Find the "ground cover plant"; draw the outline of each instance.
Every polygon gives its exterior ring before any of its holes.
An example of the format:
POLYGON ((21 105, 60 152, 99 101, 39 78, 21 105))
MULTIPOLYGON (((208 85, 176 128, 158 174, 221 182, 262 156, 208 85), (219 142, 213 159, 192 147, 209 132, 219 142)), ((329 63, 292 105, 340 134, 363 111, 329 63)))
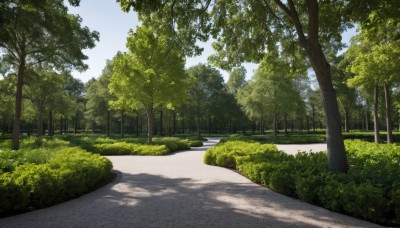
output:
POLYGON ((45 207, 76 197, 96 188, 101 183, 110 178, 110 174, 112 167, 111 161, 102 156, 90 153, 78 147, 70 147, 67 141, 56 139, 37 137, 30 137, 21 141, 21 149, 17 151, 8 150, 10 142, 3 142, 0 146, 0 216, 4 216, 19 212, 22 212, 45 207))
POLYGON ((350 168, 347 174, 329 172, 327 168, 327 156, 325 152, 313 153, 300 153, 294 156, 280 151, 273 145, 262 144, 255 142, 231 141, 219 144, 214 148, 208 149, 203 160, 207 164, 234 168, 253 181, 268 187, 275 191, 289 196, 298 198, 306 202, 322 206, 331 210, 351 215, 360 218, 387 225, 400 225, 400 168, 400 146, 378 144, 357 140, 346 140, 345 142, 350 168))

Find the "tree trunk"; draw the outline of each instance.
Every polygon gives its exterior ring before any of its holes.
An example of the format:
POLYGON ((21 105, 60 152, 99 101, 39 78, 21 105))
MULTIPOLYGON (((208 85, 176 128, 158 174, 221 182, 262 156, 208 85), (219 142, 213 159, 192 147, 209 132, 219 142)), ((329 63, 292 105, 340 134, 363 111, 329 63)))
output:
POLYGON ((306 115, 306 119, 307 131, 308 133, 310 131, 309 124, 309 117, 310 116, 306 115))
POLYGON ((182 134, 186 133, 185 132, 185 124, 184 113, 182 113, 182 134))
POLYGON ((349 122, 348 124, 349 118, 349 112, 347 108, 344 109, 345 113, 344 125, 345 131, 345 132, 349 132, 349 122))
POLYGON ((136 135, 138 138, 139 134, 139 114, 137 114, 136 123, 136 135))
POLYGON ((273 115, 272 131, 272 136, 275 138, 277 135, 277 122, 276 118, 277 119, 276 117, 277 115, 275 111, 273 115))
POLYGON ((300 21, 300 18, 292 0, 288 0, 288 8, 286 5, 279 1, 278 5, 290 19, 293 24, 298 36, 298 41, 300 45, 305 52, 316 75, 322 96, 324 109, 325 113, 328 155, 328 170, 346 173, 348 170, 348 166, 341 129, 341 120, 335 91, 332 82, 330 66, 322 49, 319 39, 319 4, 317 0, 312 0, 306 1, 308 12, 308 26, 304 27, 300 21), (307 28, 307 33, 303 32, 305 28, 307 28))
POLYGON ((375 86, 374 91, 374 135, 375 143, 380 143, 380 132, 379 134, 380 128, 379 119, 378 115, 378 111, 379 87, 378 82, 375 86))
POLYGON ((369 129, 369 114, 367 109, 366 108, 365 115, 365 121, 366 125, 365 130, 368 131, 369 129))
POLYGON ((200 102, 198 98, 197 111, 197 138, 200 138, 201 137, 200 130, 201 112, 200 114, 200 102))
POLYGON ((106 136, 109 137, 110 137, 110 110, 107 110, 107 118, 106 122, 107 120, 106 125, 106 136))
POLYGON ((148 144, 152 144, 153 132, 153 109, 152 105, 147 107, 146 108, 147 119, 148 139, 148 144))
POLYGON ((285 111, 284 116, 284 130, 285 134, 288 134, 287 125, 287 114, 285 111))
POLYGON ((74 134, 77 134, 78 124, 78 113, 77 111, 75 115, 74 130, 74 134))
POLYGON ((60 120, 60 134, 63 134, 63 118, 61 115, 60 120))
POLYGON ((120 130, 121 138, 124 138, 125 134, 125 130, 124 126, 125 122, 124 124, 125 117, 124 110, 121 110, 121 127, 120 125, 121 129, 120 130))
POLYGON ((386 115, 387 133, 387 142, 388 144, 392 144, 393 142, 393 137, 392 133, 393 129, 392 119, 391 100, 391 90, 389 85, 385 82, 384 83, 385 102, 386 111, 386 115))
POLYGON ((316 129, 315 116, 315 108, 313 105, 312 110, 312 122, 313 130, 315 133, 316 129))
POLYGON ((208 134, 211 135, 211 116, 209 113, 208 118, 208 134))
POLYGON ((300 118, 300 127, 299 131, 302 132, 304 127, 303 126, 303 118, 300 118))
POLYGON ((53 124, 53 112, 51 111, 49 111, 48 124, 48 136, 52 136, 54 135, 53 124))
POLYGON ((176 133, 176 111, 174 111, 173 114, 173 135, 177 134, 176 133))
POLYGON ((40 135, 44 135, 44 129, 43 112, 44 112, 43 107, 39 107, 42 105, 39 105, 38 110, 37 116, 38 114, 37 121, 37 126, 38 130, 37 134, 40 135))
POLYGON ((163 111, 160 111, 160 136, 164 135, 163 134, 163 111))
POLYGON ((14 118, 13 131, 12 150, 19 150, 19 146, 20 128, 21 121, 22 105, 22 93, 24 81, 24 76, 26 64, 25 56, 24 55, 21 59, 18 69, 17 80, 16 97, 14 118))

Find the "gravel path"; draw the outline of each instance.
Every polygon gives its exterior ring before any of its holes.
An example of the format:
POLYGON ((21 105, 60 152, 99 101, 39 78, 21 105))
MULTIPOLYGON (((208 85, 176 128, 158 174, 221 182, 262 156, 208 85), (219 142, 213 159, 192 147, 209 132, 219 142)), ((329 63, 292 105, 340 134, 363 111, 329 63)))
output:
POLYGON ((2 219, 0 219, 0 227, 378 227, 373 224, 328 211, 273 192, 252 182, 240 175, 228 169, 205 165, 202 161, 205 149, 215 144, 218 139, 211 139, 205 146, 163 157, 152 157, 126 156, 110 157, 119 175, 113 182, 98 190, 81 197, 52 207, 2 219))

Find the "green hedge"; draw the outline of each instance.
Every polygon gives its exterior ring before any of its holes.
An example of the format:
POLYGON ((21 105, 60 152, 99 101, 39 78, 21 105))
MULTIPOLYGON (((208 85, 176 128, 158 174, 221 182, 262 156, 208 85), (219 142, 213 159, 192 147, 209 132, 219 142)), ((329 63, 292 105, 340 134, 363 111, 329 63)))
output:
POLYGON ((91 136, 82 136, 84 137, 69 135, 65 135, 67 136, 62 136, 62 138, 69 141, 72 145, 81 147, 81 148, 91 152, 100 154, 105 155, 165 155, 174 152, 182 150, 189 150, 191 146, 202 146, 202 142, 197 140, 182 139, 173 137, 153 138, 153 145, 146 145, 146 139, 142 138, 128 138, 115 140, 115 139, 91 136))
POLYGON ((0 160, 6 163, 3 158, 9 156, 14 153, 15 162, 10 165, 3 166, 0 176, 0 216, 44 207, 55 204, 80 195, 94 188, 100 182, 106 180, 109 176, 112 168, 112 164, 107 158, 89 153, 78 148, 71 147, 65 148, 51 149, 45 153, 47 157, 37 160, 36 163, 32 160, 22 164, 15 163, 21 163, 27 154, 40 154, 46 150, 42 149, 36 151, 0 152, 1 157, 0 160))
POLYGON ((300 133, 296 134, 280 135, 274 137, 270 135, 259 135, 247 136, 235 134, 231 135, 227 138, 221 140, 221 142, 232 141, 256 142, 272 144, 290 144, 313 143, 322 143, 326 142, 326 137, 325 135, 313 134, 300 133))
POLYGON ((173 152, 179 151, 182 150, 190 150, 190 146, 189 141, 173 137, 164 137, 162 138, 155 138, 153 139, 153 143, 157 145, 163 145, 167 146, 170 151, 173 152))
POLYGON ((262 149, 266 144, 243 142, 228 142, 220 144, 206 152, 204 159, 204 163, 232 168, 236 167, 241 173, 253 181, 269 187, 275 191, 339 212, 386 225, 400 226, 400 147, 393 145, 380 145, 359 140, 346 140, 345 142, 350 169, 347 175, 327 171, 327 158, 326 153, 300 153, 294 156, 286 154, 270 145, 269 149, 262 149))
POLYGON ((123 142, 115 142, 117 143, 109 144, 100 144, 94 145, 95 149, 95 152, 100 154, 103 155, 165 155, 170 153, 170 151, 167 146, 163 145, 147 145, 135 144, 123 142))
POLYGON ((215 165, 232 168, 236 168, 236 159, 242 156, 252 154, 272 151, 276 151, 277 147, 274 145, 255 143, 248 143, 240 141, 230 141, 222 144, 224 146, 217 146, 213 148, 208 149, 205 154, 204 161, 206 164, 215 165))

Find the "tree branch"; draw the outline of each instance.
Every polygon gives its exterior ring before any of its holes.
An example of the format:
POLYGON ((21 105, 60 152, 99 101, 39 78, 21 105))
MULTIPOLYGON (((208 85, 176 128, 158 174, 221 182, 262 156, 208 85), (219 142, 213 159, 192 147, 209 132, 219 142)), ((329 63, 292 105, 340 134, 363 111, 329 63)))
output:
POLYGON ((309 18, 308 19, 308 32, 309 40, 312 41, 318 41, 318 36, 319 36, 318 32, 319 28, 319 20, 318 16, 319 10, 317 0, 308 0, 307 2, 309 18))
POLYGON ((293 23, 297 32, 299 38, 299 42, 301 46, 307 50, 308 49, 307 46, 308 41, 304 33, 302 25, 300 21, 299 16, 294 5, 293 0, 288 0, 288 2, 289 8, 279 0, 274 0, 274 1, 289 17, 293 23))

